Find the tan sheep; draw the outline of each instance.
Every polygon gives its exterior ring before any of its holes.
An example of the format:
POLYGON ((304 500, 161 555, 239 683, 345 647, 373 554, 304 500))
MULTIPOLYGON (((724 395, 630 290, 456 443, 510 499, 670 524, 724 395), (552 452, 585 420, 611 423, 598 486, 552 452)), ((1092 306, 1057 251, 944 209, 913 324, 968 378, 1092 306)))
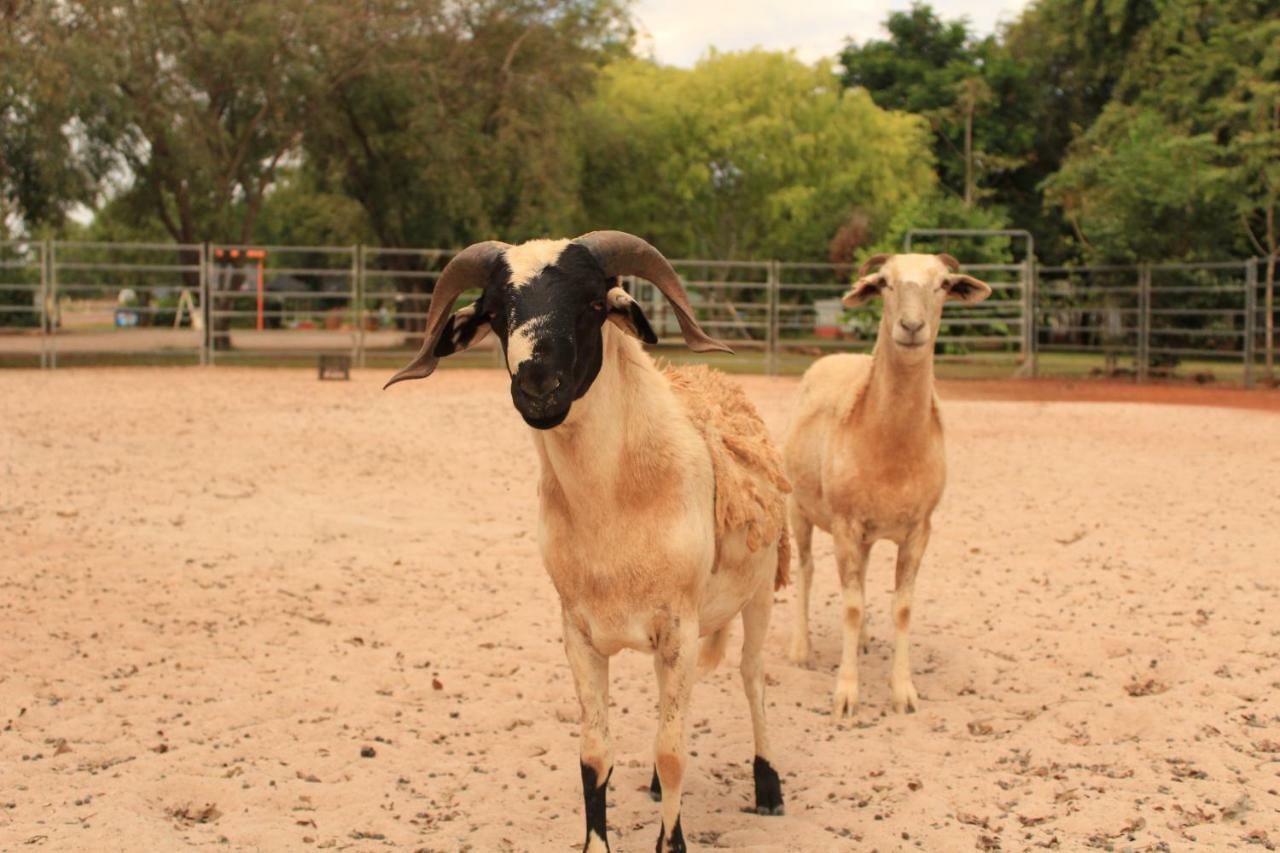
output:
POLYGON ((896 633, 891 679, 893 708, 899 712, 916 710, 919 700, 911 675, 908 642, 915 579, 929 539, 931 516, 941 496, 946 476, 942 423, 934 387, 933 352, 945 301, 979 302, 991 294, 988 284, 958 272, 958 263, 948 255, 906 254, 874 257, 861 266, 860 277, 842 301, 851 308, 880 295, 885 306, 873 355, 832 354, 814 363, 802 378, 800 400, 783 447, 785 469, 793 487, 788 509, 799 559, 795 600, 795 622, 790 651, 792 660, 801 664, 810 658, 808 607, 813 572, 812 530, 815 525, 833 536, 844 607, 842 655, 833 698, 833 712, 837 717, 853 714, 858 702, 858 649, 865 644, 865 574, 871 546, 884 538, 898 544, 893 611, 896 633))
POLYGON ((765 724, 763 650, 775 587, 786 579, 789 552, 781 462, 761 420, 737 385, 705 367, 660 370, 640 344, 658 340, 639 305, 619 284, 619 276, 635 275, 653 282, 674 312, 688 346, 698 351, 728 348, 701 331, 679 277, 656 248, 634 235, 603 230, 572 240, 477 244, 460 253, 444 270, 433 292, 422 351, 392 382, 428 377, 442 358, 463 350, 490 333, 498 336, 507 357, 513 404, 528 425, 539 463, 539 537, 544 565, 560 597, 564 644, 581 709, 580 755, 586 825, 584 851, 607 851, 607 785, 614 766, 608 718, 609 659, 624 648, 653 653, 660 702, 652 793, 662 801, 659 851, 685 850, 680 810, 687 760, 685 725, 694 681, 722 657, 730 623, 741 613, 744 629, 741 672, 755 736, 754 776, 756 812, 771 815, 783 813, 781 782, 774 767, 765 724), (472 288, 482 291, 478 301, 448 314, 459 294, 472 288))

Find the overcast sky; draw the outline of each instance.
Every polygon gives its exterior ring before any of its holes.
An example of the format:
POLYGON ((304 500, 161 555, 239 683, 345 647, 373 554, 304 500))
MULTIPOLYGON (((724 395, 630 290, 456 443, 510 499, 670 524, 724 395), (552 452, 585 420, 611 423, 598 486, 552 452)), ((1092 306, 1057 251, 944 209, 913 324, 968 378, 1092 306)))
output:
MULTIPOLYGON (((634 8, 642 30, 641 50, 651 49, 660 62, 689 67, 711 47, 727 51, 759 46, 769 49, 793 49, 807 62, 838 53, 848 37, 860 42, 883 35, 882 23, 890 11, 909 8, 910 0, 710 0, 638 0, 634 8)), ((1029 0, 931 0, 931 4, 945 20, 966 16, 981 35, 993 31, 998 21, 1013 19, 1029 0)))

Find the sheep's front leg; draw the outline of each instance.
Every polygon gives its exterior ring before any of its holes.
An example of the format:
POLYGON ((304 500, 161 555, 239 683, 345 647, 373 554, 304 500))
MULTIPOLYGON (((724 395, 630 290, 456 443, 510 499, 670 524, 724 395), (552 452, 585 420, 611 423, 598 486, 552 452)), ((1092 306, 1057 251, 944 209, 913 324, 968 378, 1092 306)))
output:
POLYGON ((607 836, 606 803, 607 789, 613 766, 613 759, 608 727, 608 659, 591 646, 589 640, 566 616, 564 620, 564 644, 580 705, 581 734, 580 741, 580 758, 586 826, 584 853, 600 853, 609 851, 607 836))
POLYGON ((765 685, 763 655, 773 600, 772 584, 765 584, 743 610, 744 639, 742 648, 741 675, 752 719, 755 748, 753 768, 756 813, 762 815, 782 815, 784 810, 780 779, 772 763, 765 716, 765 685))
POLYGON ((920 702, 912 680, 909 650, 909 630, 916 576, 928 543, 930 532, 930 522, 926 519, 899 545, 896 564, 893 614, 896 630, 894 654, 891 675, 891 687, 893 707, 896 712, 915 712, 920 702))
POLYGON ((812 538, 813 526, 801 509, 794 495, 788 499, 790 521, 798 558, 798 570, 795 580, 795 588, 793 601, 794 619, 789 656, 794 663, 805 664, 812 655, 808 617, 812 581, 814 569, 812 553, 812 538))
POLYGON ((696 613, 682 616, 672 616, 669 625, 659 638, 655 652, 655 668, 658 678, 659 700, 659 720, 655 752, 655 766, 660 784, 662 825, 657 846, 658 853, 683 853, 686 849, 680 818, 680 811, 684 774, 687 764, 685 737, 685 719, 696 674, 698 647, 698 623, 696 613))
POLYGON ((870 552, 870 544, 864 542, 861 527, 849 522, 838 522, 832 526, 836 557, 842 589, 844 612, 841 661, 833 699, 833 714, 836 718, 855 714, 858 702, 858 652, 863 640, 863 623, 865 616, 865 581, 867 564, 870 552))

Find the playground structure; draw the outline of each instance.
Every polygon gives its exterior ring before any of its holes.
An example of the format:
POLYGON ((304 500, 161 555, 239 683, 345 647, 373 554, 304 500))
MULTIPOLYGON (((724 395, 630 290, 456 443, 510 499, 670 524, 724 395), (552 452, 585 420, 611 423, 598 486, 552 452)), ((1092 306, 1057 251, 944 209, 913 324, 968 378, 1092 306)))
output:
POLYGON ((251 262, 256 273, 256 330, 264 331, 264 275, 266 251, 262 249, 219 248, 213 248, 216 276, 214 282, 214 289, 228 292, 237 290, 237 280, 244 276, 240 262, 241 257, 251 262))

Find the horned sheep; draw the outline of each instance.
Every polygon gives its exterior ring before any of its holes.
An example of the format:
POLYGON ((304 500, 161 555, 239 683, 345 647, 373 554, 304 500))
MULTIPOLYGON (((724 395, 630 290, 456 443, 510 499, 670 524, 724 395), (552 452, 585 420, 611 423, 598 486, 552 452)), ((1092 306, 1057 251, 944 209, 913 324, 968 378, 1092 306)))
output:
POLYGON ((689 347, 696 351, 729 350, 699 328, 680 278, 659 251, 637 236, 604 230, 572 240, 539 240, 518 245, 490 242, 473 245, 451 260, 437 282, 429 308, 424 343, 416 359, 387 383, 430 376, 439 359, 470 347, 492 331, 504 349, 513 404, 530 428, 540 467, 540 544, 543 561, 561 600, 563 639, 581 710, 580 754, 588 851, 607 850, 606 791, 614 767, 608 720, 608 659, 624 647, 653 653, 660 698, 652 790, 662 804, 658 850, 685 850, 680 805, 687 764, 685 729, 693 683, 723 652, 731 620, 741 613, 744 627, 741 673, 753 725, 755 808, 759 814, 782 814, 783 797, 766 730, 762 654, 776 584, 785 583, 789 558, 785 503, 786 481, 764 425, 739 388, 708 368, 659 369, 639 344, 658 340, 639 305, 620 284, 620 276, 644 277, 667 298, 689 347), (449 311, 463 290, 482 289, 480 298, 450 316, 449 311))

